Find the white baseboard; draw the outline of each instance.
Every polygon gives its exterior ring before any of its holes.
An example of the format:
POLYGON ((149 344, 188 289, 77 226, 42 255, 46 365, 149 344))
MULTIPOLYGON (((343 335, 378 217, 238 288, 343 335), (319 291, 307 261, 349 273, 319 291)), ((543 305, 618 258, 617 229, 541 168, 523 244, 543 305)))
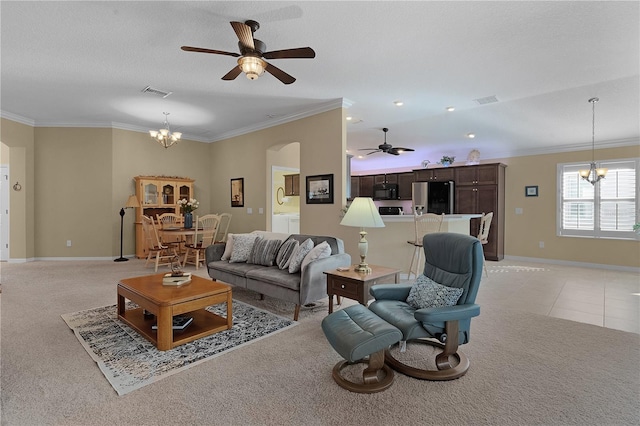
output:
POLYGON ((604 264, 599 264, 583 262, 568 261, 552 259, 536 258, 513 256, 505 256, 504 259, 511 261, 518 261, 536 263, 556 264, 557 265, 580 267, 584 268, 599 269, 611 270, 625 272, 631 272, 640 273, 640 267, 633 267, 604 264))

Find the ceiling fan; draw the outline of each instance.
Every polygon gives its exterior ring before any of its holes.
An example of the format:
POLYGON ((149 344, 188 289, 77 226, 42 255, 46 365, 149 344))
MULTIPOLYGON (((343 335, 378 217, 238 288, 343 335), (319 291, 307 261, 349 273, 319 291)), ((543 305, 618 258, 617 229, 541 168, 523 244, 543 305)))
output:
POLYGON ((370 155, 379 152, 381 152, 393 155, 399 155, 404 152, 411 152, 415 149, 398 147, 393 147, 392 145, 387 143, 386 139, 386 135, 389 129, 387 128, 383 128, 384 135, 384 143, 380 145, 376 148, 371 148, 359 149, 362 150, 366 150, 373 151, 366 155, 370 155))
POLYGON ((307 47, 288 49, 266 52, 266 44, 257 39, 253 38, 253 34, 258 30, 260 26, 258 22, 252 20, 248 20, 243 23, 235 21, 230 22, 239 40, 238 45, 241 54, 231 52, 202 48, 186 46, 180 48, 185 51, 216 54, 238 57, 238 66, 234 68, 221 78, 224 80, 233 80, 243 71, 250 80, 256 80, 265 70, 285 84, 290 84, 295 82, 295 78, 278 68, 265 61, 265 59, 308 58, 315 58, 315 53, 312 48, 307 47))

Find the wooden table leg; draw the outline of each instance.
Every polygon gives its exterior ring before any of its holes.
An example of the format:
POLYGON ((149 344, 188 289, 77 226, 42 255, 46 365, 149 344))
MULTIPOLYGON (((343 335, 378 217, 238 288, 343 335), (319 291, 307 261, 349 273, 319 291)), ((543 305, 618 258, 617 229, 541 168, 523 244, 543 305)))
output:
POLYGON ((230 290, 227 295, 227 325, 228 329, 231 329, 233 325, 232 310, 232 294, 230 290))
POLYGON ((118 315, 120 316, 124 316, 125 308, 125 297, 118 293, 117 297, 117 301, 118 315))
POLYGON ((329 303, 328 312, 329 314, 333 313, 333 294, 328 294, 329 299, 329 303))
POLYGON ((157 349, 163 351, 172 349, 173 339, 173 319, 171 313, 171 309, 168 307, 160 307, 157 317, 157 349))

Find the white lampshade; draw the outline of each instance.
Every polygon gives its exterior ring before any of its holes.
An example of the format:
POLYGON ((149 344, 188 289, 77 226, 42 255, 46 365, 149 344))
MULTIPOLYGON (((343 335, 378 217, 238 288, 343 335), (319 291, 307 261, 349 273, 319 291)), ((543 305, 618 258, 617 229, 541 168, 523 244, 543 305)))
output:
POLYGON ((340 224, 343 225, 356 227, 369 228, 386 227, 372 199, 368 197, 356 197, 348 209, 340 224))

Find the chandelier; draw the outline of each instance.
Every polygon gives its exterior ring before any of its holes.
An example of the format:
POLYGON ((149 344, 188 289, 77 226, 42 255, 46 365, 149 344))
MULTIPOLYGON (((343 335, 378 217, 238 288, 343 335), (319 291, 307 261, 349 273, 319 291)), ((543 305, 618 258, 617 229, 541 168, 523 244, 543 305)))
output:
POLYGON ((595 105, 599 100, 599 98, 595 97, 588 100, 588 102, 592 104, 592 161, 588 170, 580 170, 579 173, 582 178, 586 180, 593 185, 601 179, 605 177, 607 170, 606 168, 597 168, 595 161, 595 105))
POLYGON ((167 117, 170 113, 164 112, 163 113, 165 116, 164 124, 165 128, 158 130, 150 130, 149 133, 152 138, 162 145, 165 149, 170 147, 177 143, 183 134, 179 132, 171 132, 170 130, 169 123, 167 117))

